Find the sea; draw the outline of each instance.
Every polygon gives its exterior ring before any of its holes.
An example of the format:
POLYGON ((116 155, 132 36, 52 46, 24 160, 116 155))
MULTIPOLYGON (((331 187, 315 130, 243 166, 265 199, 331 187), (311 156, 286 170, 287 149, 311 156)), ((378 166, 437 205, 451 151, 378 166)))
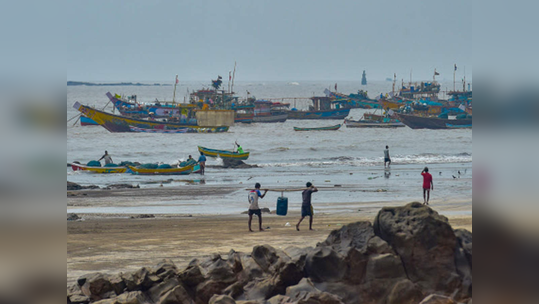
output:
MULTIPOLYGON (((318 127, 339 124, 343 120, 288 120, 283 123, 234 124, 227 133, 209 134, 171 134, 111 133, 100 126, 80 126, 76 118, 67 123, 67 163, 78 161, 83 164, 100 158, 106 149, 116 163, 123 161, 176 164, 189 156, 198 157, 197 145, 215 149, 232 150, 236 141, 251 155, 246 163, 258 167, 247 169, 218 169, 223 160, 208 158, 206 175, 168 176, 143 176, 127 174, 94 174, 67 169, 67 180, 84 185, 96 185, 102 187, 113 184, 134 184, 142 188, 171 187, 182 189, 222 186, 238 189, 227 195, 195 196, 180 200, 172 197, 165 200, 157 198, 146 203, 131 203, 128 196, 115 204, 104 206, 67 207, 67 211, 80 213, 139 214, 238 214, 248 208, 246 188, 253 188, 256 182, 262 183, 262 188, 302 188, 308 181, 321 188, 313 197, 313 206, 323 212, 357 212, 359 208, 376 208, 398 202, 422 201, 422 178, 420 174, 424 167, 428 167, 434 179, 433 203, 459 202, 460 206, 454 213, 472 214, 472 129, 436 130, 413 130, 407 127, 392 129, 369 129, 341 127, 338 131, 295 132, 292 127, 318 127), (385 145, 389 146, 392 163, 389 169, 384 168, 383 158, 385 145)), ((309 96, 322 96, 325 89, 335 90, 335 82, 325 81, 259 82, 237 81, 232 88, 238 96, 289 102, 297 109, 306 109, 310 104, 309 96)), ((138 102, 171 101, 174 89, 173 85, 149 86, 67 86, 67 121, 79 113, 72 106, 76 102, 113 112, 105 93, 110 92, 126 96, 137 95, 138 102)), ((371 98, 391 91, 393 83, 388 81, 372 81, 364 86, 358 81, 338 81, 336 91, 348 94, 365 90, 371 98)), ((288 197, 290 209, 300 209, 302 192, 269 192, 260 205, 274 210, 276 199, 282 195, 288 197)), ((176 101, 182 102, 189 92, 210 86, 208 81, 179 82, 176 91, 176 101)), ((349 118, 360 119, 363 113, 375 110, 352 109, 349 118)), ((442 82, 442 89, 452 88, 453 82, 442 82)))

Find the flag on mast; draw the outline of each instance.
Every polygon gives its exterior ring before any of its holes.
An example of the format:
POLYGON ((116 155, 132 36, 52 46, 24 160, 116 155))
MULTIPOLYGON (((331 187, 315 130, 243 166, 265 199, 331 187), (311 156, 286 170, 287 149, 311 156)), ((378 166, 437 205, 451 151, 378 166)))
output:
POLYGON ((177 74, 176 76, 175 83, 178 84, 179 83, 178 76, 177 74))
POLYGON ((454 70, 457 71, 457 66, 458 65, 454 64, 454 70))
POLYGON ((436 70, 435 68, 434 74, 435 76, 440 75, 436 70))

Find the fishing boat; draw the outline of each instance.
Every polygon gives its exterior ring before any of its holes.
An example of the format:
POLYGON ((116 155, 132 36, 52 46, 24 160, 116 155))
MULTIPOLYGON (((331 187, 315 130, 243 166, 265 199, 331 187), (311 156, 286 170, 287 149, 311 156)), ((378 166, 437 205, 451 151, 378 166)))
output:
POLYGON ((142 167, 128 166, 132 173, 138 175, 187 175, 193 172, 194 166, 190 164, 189 166, 181 167, 159 168, 146 168, 142 167))
POLYGON ((337 125, 325 127, 320 127, 306 128, 294 127, 294 131, 334 131, 339 129, 342 125, 340 124, 337 125))
POLYGON ((404 126, 406 125, 401 122, 381 122, 377 121, 361 120, 354 120, 348 119, 344 121, 347 128, 389 128, 406 127, 404 126))
POLYGON ((90 118, 86 117, 81 115, 80 118, 80 122, 81 126, 98 126, 99 124, 90 118))
POLYGON ((285 122, 288 117, 287 109, 290 104, 270 101, 266 100, 257 100, 253 103, 255 104, 253 122, 266 123, 285 122))
POLYGON ((108 166, 101 167, 95 166, 89 166, 81 164, 74 162, 76 163, 69 163, 73 171, 84 171, 94 173, 106 174, 113 173, 125 173, 128 169, 127 167, 123 166, 112 166, 108 167, 108 166))
POLYGON ((350 114, 350 108, 342 108, 341 104, 345 103, 346 105, 347 101, 339 100, 335 100, 331 97, 323 96, 325 97, 313 97, 311 98, 313 105, 309 107, 309 111, 300 111, 294 108, 288 112, 288 119, 343 119, 350 114))
POLYGON ((152 129, 141 128, 137 127, 131 126, 130 127, 131 132, 154 133, 187 133, 188 129, 189 128, 181 128, 169 130, 170 129, 158 129, 160 128, 152 129))
POLYGON ((230 159, 243 160, 247 160, 251 152, 239 153, 233 151, 225 150, 221 150, 211 149, 200 146, 198 146, 198 150, 208 157, 215 157, 213 158, 219 157, 223 159, 227 158, 230 159))
POLYGON ((471 128, 472 124, 472 118, 468 116, 467 118, 461 119, 453 119, 433 117, 426 117, 414 115, 407 114, 403 114, 399 113, 397 116, 400 121, 409 127, 413 129, 449 129, 462 127, 471 128))
MULTIPOLYGON (((73 107, 83 114, 83 115, 92 119, 110 132, 136 132, 131 129, 131 127, 152 130, 182 130, 186 129, 186 133, 218 133, 228 131, 229 125, 213 126, 187 125, 185 124, 160 120, 150 120, 138 119, 116 115, 95 109, 76 102, 73 107)), ((233 122, 233 111, 221 110, 214 110, 211 114, 219 115, 219 113, 215 113, 215 111, 223 111, 222 116, 230 116, 233 122)), ((223 119, 224 123, 228 123, 228 119, 223 119)), ((208 115, 201 115, 202 118, 208 115)), ((220 119, 214 119, 214 121, 218 121, 220 119)), ((203 110, 201 114, 205 114, 203 110)), ((211 119, 203 119, 207 121, 211 119)))

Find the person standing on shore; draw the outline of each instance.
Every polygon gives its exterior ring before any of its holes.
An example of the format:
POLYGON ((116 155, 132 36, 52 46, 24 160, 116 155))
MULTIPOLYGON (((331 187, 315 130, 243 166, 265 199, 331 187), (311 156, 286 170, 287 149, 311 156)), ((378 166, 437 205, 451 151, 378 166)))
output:
POLYGON ((313 184, 309 182, 308 181, 306 185, 307 189, 302 192, 302 202, 301 217, 299 221, 296 226, 296 230, 300 232, 299 226, 302 221, 306 216, 310 216, 309 223, 309 230, 313 230, 312 228, 313 216, 314 212, 313 209, 311 202, 311 194, 318 191, 318 189, 312 185, 313 184))
POLYGON ((386 144, 386 149, 384 151, 384 167, 386 167, 386 163, 388 163, 387 165, 388 169, 391 164, 391 161, 389 153, 389 148, 386 144))
POLYGON ((105 151, 105 154, 97 161, 101 161, 101 159, 104 159, 105 160, 105 164, 109 164, 113 163, 111 156, 108 153, 108 151, 105 151))
POLYGON ((433 191, 433 179, 431 174, 429 172, 428 174, 429 170, 426 166, 421 174, 423 177, 423 191, 424 201, 424 205, 430 205, 428 204, 430 197, 430 192, 431 188, 433 191))
POLYGON ((203 152, 200 152, 200 156, 199 157, 198 162, 200 165, 200 174, 203 175, 204 175, 205 171, 205 167, 206 159, 205 154, 204 156, 203 152))
POLYGON ((264 198, 268 190, 266 189, 264 193, 265 194, 261 194, 260 189, 261 186, 260 183, 256 183, 255 186, 255 190, 251 190, 248 195, 249 204, 250 204, 248 212, 249 218, 248 223, 248 227, 250 232, 254 232, 251 228, 252 219, 253 215, 257 215, 259 220, 259 231, 265 231, 262 227, 262 221, 261 210, 258 204, 258 198, 264 198))

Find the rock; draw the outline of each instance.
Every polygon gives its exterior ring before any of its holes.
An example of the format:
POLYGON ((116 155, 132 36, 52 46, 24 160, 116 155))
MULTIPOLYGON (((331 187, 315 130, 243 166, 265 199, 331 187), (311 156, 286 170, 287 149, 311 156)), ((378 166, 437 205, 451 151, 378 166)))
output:
POLYGON ((366 279, 369 280, 383 279, 386 280, 398 278, 406 278, 404 268, 399 257, 395 255, 389 253, 387 254, 375 255, 370 257, 367 264, 366 275, 366 279))
POLYGON ((122 294, 117 297, 116 298, 114 303, 117 304, 145 304, 147 303, 146 298, 141 291, 134 291, 132 292, 127 292, 122 294))
POLYGON ((289 258, 285 253, 272 247, 268 245, 254 246, 251 255, 252 259, 258 264, 263 271, 273 273, 283 265, 289 258))
POLYGON ((395 284, 387 298, 387 304, 415 304, 420 302, 424 297, 424 296, 419 287, 407 279, 404 279, 395 284))
POLYGON ((73 213, 68 213, 67 216, 67 221, 75 221, 81 219, 77 214, 73 213))
POLYGON ((224 295, 215 295, 210 299, 209 304, 236 304, 236 301, 232 298, 230 296, 224 295))
POLYGON ((463 229, 457 229, 454 231, 457 238, 457 241, 462 248, 470 265, 471 268, 472 266, 472 233, 467 230, 463 229))
POLYGON ((100 187, 96 185, 91 185, 87 186, 82 186, 82 189, 100 189, 100 187))
POLYGON ((205 279, 203 274, 202 273, 202 269, 197 265, 192 265, 179 274, 179 278, 182 283, 189 287, 195 287, 199 284, 203 282, 205 279))
POLYGON ((441 295, 435 294, 431 294, 422 300, 419 304, 457 304, 455 301, 448 297, 441 295))
POLYGON ((80 277, 77 281, 80 287, 82 292, 85 296, 89 297, 91 301, 96 301, 109 298, 114 295, 114 291, 111 284, 106 275, 99 273, 93 273, 86 276, 80 277))
POLYGON ((163 259, 163 260, 156 265, 156 266, 151 269, 151 273, 152 273, 156 275, 163 280, 166 279, 176 276, 177 272, 177 268, 173 261, 169 259, 163 259))
POLYGON ((196 297, 195 301, 198 303, 208 303, 212 296, 222 294, 224 289, 229 285, 225 283, 212 280, 208 280, 203 282, 196 287, 196 297))
POLYGON ((342 256, 337 253, 336 251, 329 247, 317 247, 307 255, 306 259, 305 270, 307 276, 315 282, 332 282, 341 280, 344 276, 347 267, 342 256))
POLYGON ((134 215, 129 218, 134 219, 139 219, 150 218, 154 218, 156 217, 152 214, 136 214, 138 215, 134 215))
POLYGON ((286 296, 287 296, 293 299, 298 298, 308 293, 319 292, 321 292, 314 285, 312 281, 308 278, 303 278, 297 285, 291 286, 286 289, 286 296))
POLYGON ((112 185, 108 185, 105 189, 109 190, 114 189, 127 189, 140 188, 140 186, 138 185, 135 186, 131 184, 110 184, 112 185))
POLYGON ((370 222, 363 221, 365 222, 357 222, 346 225, 337 230, 333 230, 324 242, 317 245, 320 246, 329 246, 341 254, 346 255, 349 249, 354 248, 360 251, 366 250, 369 240, 375 236, 373 228, 370 222))
POLYGON ((286 293, 290 300, 290 302, 280 302, 283 303, 319 304, 343 304, 339 297, 326 292, 322 292, 314 286, 310 279, 304 278, 297 285, 287 288, 286 293))
POLYGON ((82 188, 82 186, 78 184, 71 182, 67 181, 67 189, 68 191, 77 190, 81 190, 82 188))
POLYGON ((457 241, 454 233, 446 218, 430 208, 419 203, 415 202, 402 207, 383 207, 374 220, 374 230, 377 236, 389 243, 400 258, 409 279, 420 286, 425 293, 437 292, 449 295, 462 288, 462 279, 457 272, 455 265, 455 252, 457 241))
POLYGON ((181 284, 176 278, 171 278, 173 279, 168 279, 158 284, 153 286, 149 289, 147 293, 153 302, 157 302, 168 292, 181 284))
POLYGON ((259 166, 255 165, 250 165, 243 162, 242 160, 230 159, 225 158, 224 160, 223 158, 223 168, 243 169, 250 168, 255 168, 259 166))
POLYGON ((76 294, 78 295, 72 295, 68 297, 70 302, 70 303, 75 304, 85 304, 89 303, 90 299, 88 296, 82 295, 76 294))
POLYGON ((189 294, 182 285, 178 285, 171 290, 167 292, 160 298, 159 302, 155 302, 161 304, 179 304, 177 303, 186 304, 195 304, 195 302, 191 297, 189 294))

